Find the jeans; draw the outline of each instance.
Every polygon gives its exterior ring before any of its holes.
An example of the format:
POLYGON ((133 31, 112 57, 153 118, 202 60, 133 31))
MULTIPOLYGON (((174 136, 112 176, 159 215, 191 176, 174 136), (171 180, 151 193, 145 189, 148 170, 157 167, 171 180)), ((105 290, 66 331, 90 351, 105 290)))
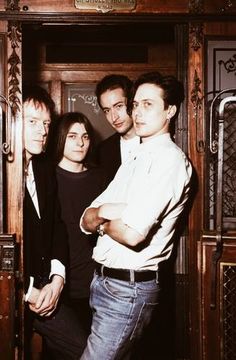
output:
POLYGON ((80 360, 99 360, 126 359, 135 341, 140 338, 144 329, 150 321, 153 312, 158 303, 158 299, 160 290, 157 279, 143 282, 131 282, 119 280, 108 277, 99 276, 95 274, 91 284, 90 305, 93 311, 93 316, 91 333, 88 339, 87 346, 80 360))

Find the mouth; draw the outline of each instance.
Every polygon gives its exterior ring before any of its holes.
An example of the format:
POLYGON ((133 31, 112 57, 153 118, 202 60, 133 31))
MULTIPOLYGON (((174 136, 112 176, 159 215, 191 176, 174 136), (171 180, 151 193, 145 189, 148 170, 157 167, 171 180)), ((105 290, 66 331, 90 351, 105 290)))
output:
POLYGON ((113 126, 117 128, 122 127, 123 126, 123 122, 121 123, 113 123, 113 126))

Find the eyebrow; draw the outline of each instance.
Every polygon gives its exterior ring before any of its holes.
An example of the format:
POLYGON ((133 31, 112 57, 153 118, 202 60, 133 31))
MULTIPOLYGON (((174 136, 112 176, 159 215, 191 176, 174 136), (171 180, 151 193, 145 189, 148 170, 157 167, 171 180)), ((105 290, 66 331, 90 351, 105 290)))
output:
MULTIPOLYGON (((125 106, 125 101, 118 101, 118 102, 112 105, 112 107, 116 106, 120 104, 124 104, 125 106)), ((103 107, 102 110, 109 109, 111 108, 108 107, 103 107)))
MULTIPOLYGON (((68 131, 68 134, 77 135, 80 133, 73 131, 68 131)), ((82 137, 84 135, 88 135, 88 132, 84 132, 83 134, 82 132, 82 137)))

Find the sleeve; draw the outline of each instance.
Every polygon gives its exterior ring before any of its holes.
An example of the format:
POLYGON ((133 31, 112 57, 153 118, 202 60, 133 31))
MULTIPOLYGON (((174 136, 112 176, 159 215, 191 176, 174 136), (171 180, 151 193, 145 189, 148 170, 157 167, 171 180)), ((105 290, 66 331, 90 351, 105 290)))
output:
POLYGON ((69 251, 68 240, 68 236, 66 226, 64 222, 62 221, 59 201, 57 195, 56 196, 56 206, 54 223, 53 240, 52 259, 56 259, 61 262, 64 266, 66 266, 68 262, 69 251))
POLYGON ((161 167, 157 165, 153 162, 149 172, 145 177, 142 177, 142 181, 137 181, 134 185, 132 190, 137 196, 131 196, 126 208, 125 209, 122 214, 121 220, 128 226, 132 228, 145 237, 153 226, 159 222, 162 218, 183 201, 191 175, 191 166, 185 158, 169 154, 168 161, 162 161, 161 167))

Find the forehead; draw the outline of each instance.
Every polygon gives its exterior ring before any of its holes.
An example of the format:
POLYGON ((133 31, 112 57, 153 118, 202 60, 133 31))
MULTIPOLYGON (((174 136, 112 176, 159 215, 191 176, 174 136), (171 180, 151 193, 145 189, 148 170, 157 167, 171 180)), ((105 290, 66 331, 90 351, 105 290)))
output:
POLYGON ((85 133, 87 132, 85 128, 84 124, 81 124, 77 122, 73 124, 72 124, 69 129, 69 132, 78 133, 78 134, 85 133))
POLYGON ((109 89, 104 92, 101 96, 101 98, 100 100, 103 107, 110 106, 108 105, 114 104, 120 101, 124 101, 125 97, 125 96, 124 92, 122 88, 118 88, 114 89, 109 89))
POLYGON ((150 99, 154 100, 159 99, 163 99, 163 90, 157 85, 149 83, 146 83, 139 86, 135 94, 134 99, 136 101, 141 101, 146 99, 150 99))
POLYGON ((34 103, 33 99, 29 101, 26 101, 23 105, 23 109, 24 117, 28 118, 29 117, 45 120, 50 120, 50 114, 46 107, 42 102, 42 104, 38 103, 34 103))

